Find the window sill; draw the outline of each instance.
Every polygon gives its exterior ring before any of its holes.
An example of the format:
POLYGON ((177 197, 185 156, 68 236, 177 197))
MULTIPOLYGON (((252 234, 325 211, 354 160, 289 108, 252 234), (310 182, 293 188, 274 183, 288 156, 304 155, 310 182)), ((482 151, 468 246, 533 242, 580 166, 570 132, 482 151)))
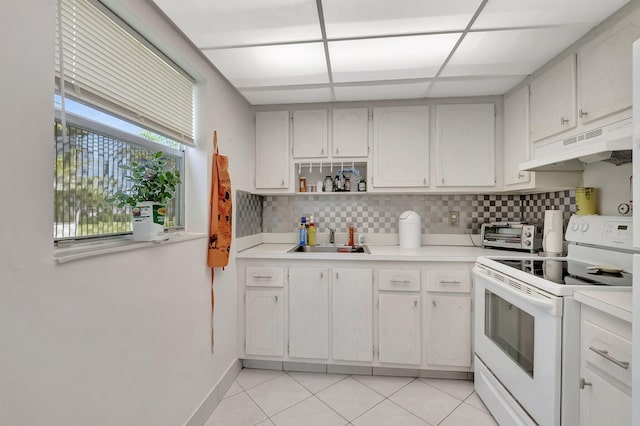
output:
POLYGON ((194 240, 207 238, 207 234, 181 232, 168 233, 165 240, 154 242, 137 242, 133 241, 131 236, 94 242, 80 243, 76 243, 73 247, 65 248, 58 248, 54 249, 54 258, 57 264, 61 264, 84 259, 111 254, 160 246, 194 240))

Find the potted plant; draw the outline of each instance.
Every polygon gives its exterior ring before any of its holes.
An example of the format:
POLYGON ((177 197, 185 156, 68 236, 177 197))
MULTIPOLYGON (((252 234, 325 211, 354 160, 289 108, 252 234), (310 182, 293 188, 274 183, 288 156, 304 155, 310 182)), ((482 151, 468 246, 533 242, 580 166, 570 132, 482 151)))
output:
POLYGON ((132 182, 132 186, 127 191, 118 191, 111 197, 107 198, 107 202, 117 202, 118 207, 132 206, 133 241, 156 241, 163 238, 166 212, 166 203, 174 197, 177 185, 181 183, 179 170, 169 170, 166 166, 167 162, 162 152, 156 152, 149 157, 132 162, 131 165, 119 165, 124 169, 128 170, 132 173, 126 178, 132 182))

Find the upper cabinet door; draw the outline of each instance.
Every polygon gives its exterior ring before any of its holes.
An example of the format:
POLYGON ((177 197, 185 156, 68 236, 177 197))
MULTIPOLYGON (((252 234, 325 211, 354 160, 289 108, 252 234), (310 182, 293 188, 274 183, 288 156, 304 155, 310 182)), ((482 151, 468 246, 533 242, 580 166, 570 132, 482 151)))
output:
POLYGON ((533 80, 530 86, 530 113, 531 141, 537 141, 576 127, 576 54, 571 54, 553 67, 533 80))
POLYGON ((529 87, 525 86, 520 89, 507 96, 504 97, 504 180, 505 186, 515 185, 530 182, 531 178, 530 172, 519 170, 518 165, 530 159, 529 122, 529 87))
POLYGON ((424 187, 428 186, 429 166, 429 106, 408 106, 399 107, 373 108, 373 175, 372 186, 378 188, 424 187))
POLYGON ((639 12, 635 12, 582 47, 578 53, 579 69, 579 89, 580 101, 579 118, 584 123, 598 119, 632 106, 632 44, 640 35, 639 12))
POLYGON ((436 145, 437 161, 436 166, 437 186, 453 187, 466 186, 495 186, 495 104, 456 104, 454 105, 436 105, 436 145))
POLYGON ((285 111, 256 112, 256 161, 255 165, 256 175, 256 189, 289 189, 289 161, 290 157, 289 150, 289 113, 285 111))
POLYGON ((366 157, 368 154, 368 108, 353 108, 351 109, 337 109, 333 110, 333 142, 332 153, 334 157, 366 157))
POLYGON ((293 158, 326 158, 328 155, 328 114, 327 110, 302 110, 293 112, 293 158))

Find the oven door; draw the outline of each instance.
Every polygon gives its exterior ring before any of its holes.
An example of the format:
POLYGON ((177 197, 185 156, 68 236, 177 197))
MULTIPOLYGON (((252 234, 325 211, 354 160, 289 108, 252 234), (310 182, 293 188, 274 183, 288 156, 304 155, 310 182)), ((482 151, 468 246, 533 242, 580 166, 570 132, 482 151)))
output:
POLYGON ((476 354, 506 390, 520 405, 536 423, 543 425, 560 425, 562 298, 551 295, 482 265, 477 265, 474 269, 475 283, 475 298, 476 304, 474 333, 476 354))

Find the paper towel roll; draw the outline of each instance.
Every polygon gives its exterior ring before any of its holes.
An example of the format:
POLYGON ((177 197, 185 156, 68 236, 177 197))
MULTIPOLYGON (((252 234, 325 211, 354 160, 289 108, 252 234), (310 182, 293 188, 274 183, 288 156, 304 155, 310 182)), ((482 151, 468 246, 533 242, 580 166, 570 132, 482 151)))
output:
POLYGON ((557 210, 546 210, 544 217, 543 244, 543 249, 547 254, 554 255, 561 255, 563 251, 563 211, 557 210))

